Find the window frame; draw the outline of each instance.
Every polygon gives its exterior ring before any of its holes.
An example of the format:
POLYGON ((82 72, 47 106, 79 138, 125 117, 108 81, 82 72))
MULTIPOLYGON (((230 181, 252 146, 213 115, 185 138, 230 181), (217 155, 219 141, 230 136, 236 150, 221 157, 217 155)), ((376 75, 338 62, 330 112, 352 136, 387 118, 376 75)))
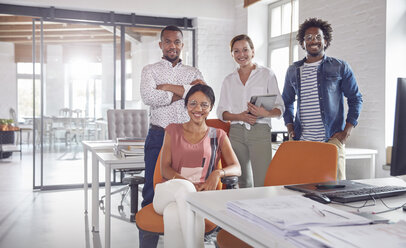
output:
MULTIPOLYGON (((268 29, 268 56, 267 63, 270 67, 271 59, 271 54, 273 50, 285 47, 289 47, 289 64, 293 64, 294 52, 294 48, 296 44, 296 37, 298 30, 285 34, 280 35, 275 37, 271 37, 272 31, 272 26, 271 22, 272 18, 272 10, 276 8, 281 7, 281 24, 283 19, 282 12, 282 6, 287 3, 291 3, 293 5, 299 5, 299 0, 282 0, 268 5, 268 24, 269 22, 268 29)), ((298 15, 296 19, 298 20, 298 15)))

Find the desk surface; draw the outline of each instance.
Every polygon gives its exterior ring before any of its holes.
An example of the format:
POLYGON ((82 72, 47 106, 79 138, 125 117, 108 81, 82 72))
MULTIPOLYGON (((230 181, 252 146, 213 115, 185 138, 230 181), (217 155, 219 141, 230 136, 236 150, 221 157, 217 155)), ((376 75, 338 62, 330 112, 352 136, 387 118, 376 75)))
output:
POLYGON ((373 149, 354 148, 350 148, 346 147, 345 150, 346 156, 351 155, 373 155, 378 153, 378 151, 373 149))
POLYGON ((118 157, 111 152, 96 152, 96 155, 99 161, 103 164, 111 164, 112 168, 120 168, 118 167, 127 168, 131 168, 136 167, 141 169, 145 169, 144 160, 144 156, 131 156, 124 158, 118 157))
MULTIPOLYGON (((295 247, 283 237, 271 233, 266 231, 259 226, 229 213, 226 208, 226 203, 233 200, 250 199, 288 195, 301 194, 300 192, 293 191, 283 188, 283 186, 276 186, 272 187, 263 187, 233 190, 227 190, 213 191, 190 193, 187 198, 187 201, 195 212, 201 216, 208 219, 246 242, 256 247, 295 247)), ((358 180, 361 182, 378 186, 389 185, 397 185, 406 186, 406 182, 397 178, 381 178, 377 179, 372 179, 358 180)), ((379 216, 390 219, 392 221, 396 222, 400 220, 406 220, 406 214, 400 209, 394 211, 381 214, 379 216)), ((404 195, 403 196, 384 198, 385 203, 392 207, 405 203, 406 199, 404 195)), ((366 207, 359 210, 362 212, 382 211, 388 209, 379 200, 374 207, 366 207)), ((334 204, 333 207, 348 211, 355 211, 351 208, 334 204)), ((350 204, 354 206, 359 206, 363 203, 359 202, 350 204)))
POLYGON ((85 148, 90 150, 90 151, 98 149, 111 149, 111 151, 112 151, 114 143, 116 143, 111 140, 104 140, 100 141, 82 141, 82 144, 85 148))

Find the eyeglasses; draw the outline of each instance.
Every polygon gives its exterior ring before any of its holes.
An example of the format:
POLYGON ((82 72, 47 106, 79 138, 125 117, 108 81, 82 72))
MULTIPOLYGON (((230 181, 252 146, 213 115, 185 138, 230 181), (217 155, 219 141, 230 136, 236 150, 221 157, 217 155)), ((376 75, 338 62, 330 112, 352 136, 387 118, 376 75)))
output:
POLYGON ((194 100, 190 101, 189 101, 187 105, 188 107, 193 109, 194 108, 198 106, 198 104, 199 104, 202 110, 205 110, 209 108, 210 107, 210 103, 206 102, 202 102, 198 103, 198 102, 194 100))
POLYGON ((313 40, 314 39, 318 40, 316 41, 321 41, 323 38, 323 36, 319 34, 315 35, 311 34, 307 34, 309 35, 304 36, 304 40, 307 42, 309 42, 313 40))

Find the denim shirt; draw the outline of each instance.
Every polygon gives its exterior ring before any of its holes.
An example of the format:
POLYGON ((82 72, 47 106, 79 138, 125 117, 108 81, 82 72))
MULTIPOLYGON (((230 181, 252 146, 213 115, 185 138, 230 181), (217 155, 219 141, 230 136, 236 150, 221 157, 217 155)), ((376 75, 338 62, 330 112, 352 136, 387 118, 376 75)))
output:
MULTIPOLYGON (((356 127, 362 104, 362 96, 359 91, 357 83, 352 70, 346 62, 332 57, 324 56, 317 70, 317 85, 319 97, 321 116, 325 129, 326 136, 325 141, 338 132, 343 131, 345 126, 344 117, 344 96, 347 98, 348 110, 346 121, 356 127)), ((284 119, 285 124, 294 123, 295 140, 299 140, 302 134, 302 127, 300 119, 300 109, 301 95, 300 97, 301 88, 300 67, 305 63, 306 57, 302 60, 294 63, 287 70, 284 87, 282 95, 285 105, 284 119), (297 94, 297 109, 294 122, 293 123, 294 113, 294 103, 297 94)))

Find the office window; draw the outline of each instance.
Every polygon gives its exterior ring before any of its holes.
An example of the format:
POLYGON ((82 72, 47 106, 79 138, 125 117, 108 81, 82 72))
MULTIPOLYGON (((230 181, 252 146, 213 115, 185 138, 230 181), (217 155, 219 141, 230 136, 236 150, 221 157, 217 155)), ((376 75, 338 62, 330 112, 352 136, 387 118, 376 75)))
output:
POLYGON ((295 38, 298 30, 298 0, 284 0, 269 5, 269 35, 268 49, 269 53, 268 64, 275 72, 280 90, 282 91, 286 71, 289 65, 294 61, 298 60, 298 46, 295 38))
MULTIPOLYGON (((289 65, 294 61, 298 60, 298 47, 296 39, 296 35, 298 30, 298 0, 283 0, 269 5, 269 19, 268 58, 268 65, 275 72, 277 79, 279 88, 282 94, 286 71, 289 65)), ((284 125, 283 119, 272 119, 272 131, 284 131, 287 129, 284 125)))
MULTIPOLYGON (((24 117, 33 117, 33 91, 34 91, 32 75, 33 69, 33 63, 22 63, 18 62, 17 65, 17 72, 18 102, 18 121, 24 121, 24 117)), ((37 116, 40 112, 40 79, 40 64, 35 62, 35 92, 36 96, 35 105, 35 112, 37 116)))

